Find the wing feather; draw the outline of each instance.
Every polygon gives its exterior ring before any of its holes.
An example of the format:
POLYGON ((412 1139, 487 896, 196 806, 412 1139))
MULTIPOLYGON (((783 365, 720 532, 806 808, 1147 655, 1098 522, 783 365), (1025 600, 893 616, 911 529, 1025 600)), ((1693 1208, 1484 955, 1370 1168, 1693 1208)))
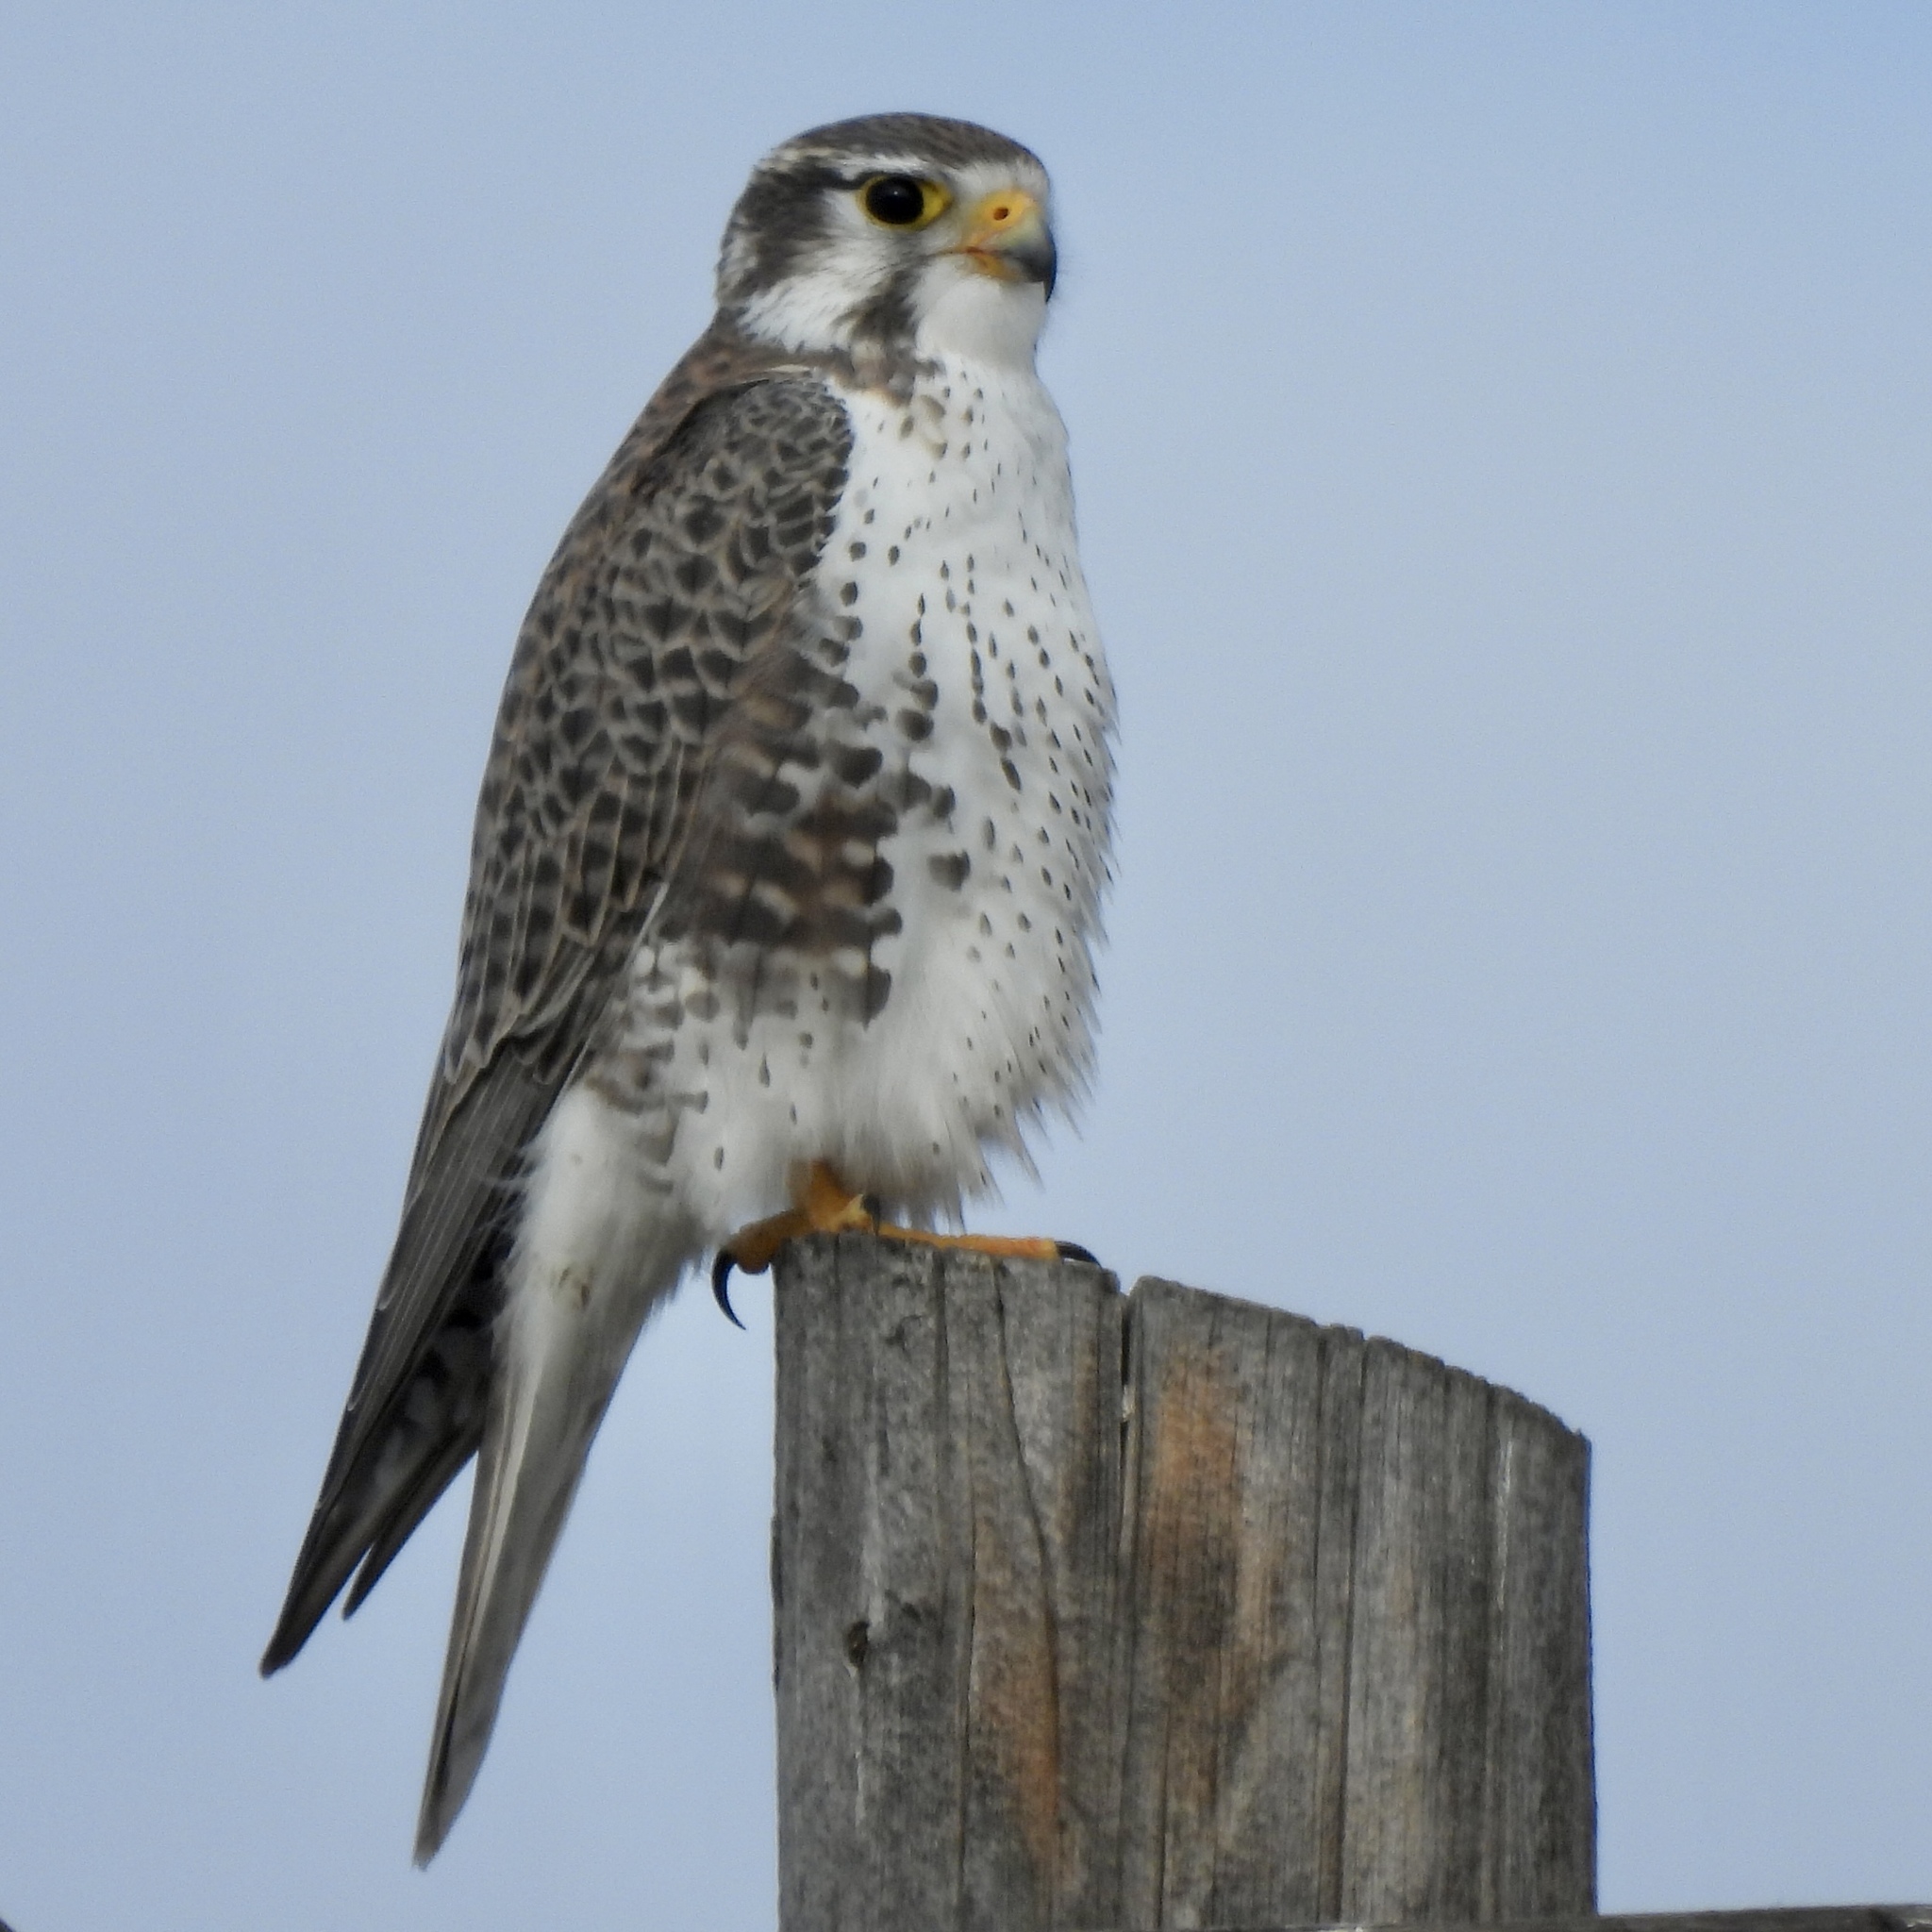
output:
POLYGON ((271 1672, 293 1657, 358 1564, 353 1608, 476 1447, 492 1374, 492 1338, 523 1158, 563 1085, 587 1050, 685 835, 715 726, 750 664, 780 635, 828 532, 851 440, 844 410, 818 370, 778 359, 714 324, 653 399, 563 536, 521 630, 479 797, 453 1006, 420 1129, 399 1231, 286 1604, 261 1666, 271 1672))

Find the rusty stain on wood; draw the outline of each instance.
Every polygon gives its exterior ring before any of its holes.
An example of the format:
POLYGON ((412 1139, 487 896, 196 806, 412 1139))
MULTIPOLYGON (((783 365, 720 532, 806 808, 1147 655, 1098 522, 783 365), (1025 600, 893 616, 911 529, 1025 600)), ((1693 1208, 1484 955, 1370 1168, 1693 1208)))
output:
POLYGON ((1012 1500, 992 1484, 974 1484, 973 1582, 975 1593, 969 1693, 970 1718, 989 1735, 993 1757, 992 1794, 1008 1800, 1042 1889, 1051 1890, 1058 1879, 1059 1702, 1046 1554, 1012 1405, 1011 1369, 1005 1357, 1004 1311, 996 1277, 992 1293, 998 1321, 998 1367, 1006 1406, 988 1414, 968 1413, 966 1426, 1009 1432, 1024 1510, 1017 1520, 1007 1520, 1000 1506, 1012 1500))
POLYGON ((1240 1671, 1235 1650, 1238 1553, 1235 1524, 1236 1413, 1230 1377, 1211 1348, 1196 1344, 1176 1348, 1160 1368, 1158 1400, 1162 1425, 1154 1439, 1139 1508, 1153 1594, 1173 1604, 1176 1614, 1166 1634, 1174 1661, 1167 1681, 1161 1808, 1164 1817, 1211 1815, 1217 1799, 1220 1712, 1247 1703, 1239 1690, 1222 1679, 1240 1671))

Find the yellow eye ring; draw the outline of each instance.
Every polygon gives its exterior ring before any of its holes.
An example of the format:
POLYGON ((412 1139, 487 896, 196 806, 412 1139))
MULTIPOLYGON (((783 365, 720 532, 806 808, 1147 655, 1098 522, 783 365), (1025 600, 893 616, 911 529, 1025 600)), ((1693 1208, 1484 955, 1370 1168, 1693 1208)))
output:
POLYGON ((927 225, 949 207, 951 196, 941 184, 900 173, 871 177, 859 191, 858 200, 869 220, 877 225, 912 230, 927 225))

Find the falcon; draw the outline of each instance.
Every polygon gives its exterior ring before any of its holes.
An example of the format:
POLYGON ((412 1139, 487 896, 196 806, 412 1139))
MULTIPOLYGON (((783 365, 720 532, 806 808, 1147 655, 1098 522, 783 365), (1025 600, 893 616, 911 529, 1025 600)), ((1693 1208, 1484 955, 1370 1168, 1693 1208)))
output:
POLYGON ((415 1850, 433 1857, 476 1777, 512 1657, 614 1386, 644 1322, 704 1257, 756 1272, 801 1233, 852 1228, 1011 1254, 1055 1254, 1055 1242, 932 1234, 991 1187, 990 1156, 1025 1157, 1028 1130, 1078 1095, 1090 1069, 1099 901, 1108 874, 1112 695, 1077 555, 1063 425, 1034 367, 1056 271, 1047 175, 1032 153, 983 126, 896 113, 824 125, 782 144, 755 168, 723 236, 714 319, 650 401, 562 537, 521 627, 480 791, 454 1001, 415 1147, 398 1234, 263 1674, 290 1662, 343 1589, 352 1613, 471 1456, 478 1460, 415 1850))

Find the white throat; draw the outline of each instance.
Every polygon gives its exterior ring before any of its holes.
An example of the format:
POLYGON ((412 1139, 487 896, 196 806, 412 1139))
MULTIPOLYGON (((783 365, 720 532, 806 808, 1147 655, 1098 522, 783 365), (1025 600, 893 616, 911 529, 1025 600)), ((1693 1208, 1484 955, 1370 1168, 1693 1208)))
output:
POLYGON ((1039 283, 1005 283, 957 261, 941 261, 928 272, 925 287, 933 292, 924 307, 913 342, 921 357, 935 358, 949 355, 991 365, 1031 369, 1046 313, 1046 294, 1039 283))
MULTIPOLYGON (((1040 284, 1004 281, 974 269, 959 258, 942 256, 928 263, 917 286, 912 348, 917 356, 933 359, 947 356, 1010 369, 1030 370, 1046 314, 1046 295, 1040 284)), ((874 286, 858 278, 848 262, 837 261, 817 271, 788 279, 746 302, 740 315, 745 331, 792 354, 849 352, 853 345, 853 318, 875 293, 874 286)))

